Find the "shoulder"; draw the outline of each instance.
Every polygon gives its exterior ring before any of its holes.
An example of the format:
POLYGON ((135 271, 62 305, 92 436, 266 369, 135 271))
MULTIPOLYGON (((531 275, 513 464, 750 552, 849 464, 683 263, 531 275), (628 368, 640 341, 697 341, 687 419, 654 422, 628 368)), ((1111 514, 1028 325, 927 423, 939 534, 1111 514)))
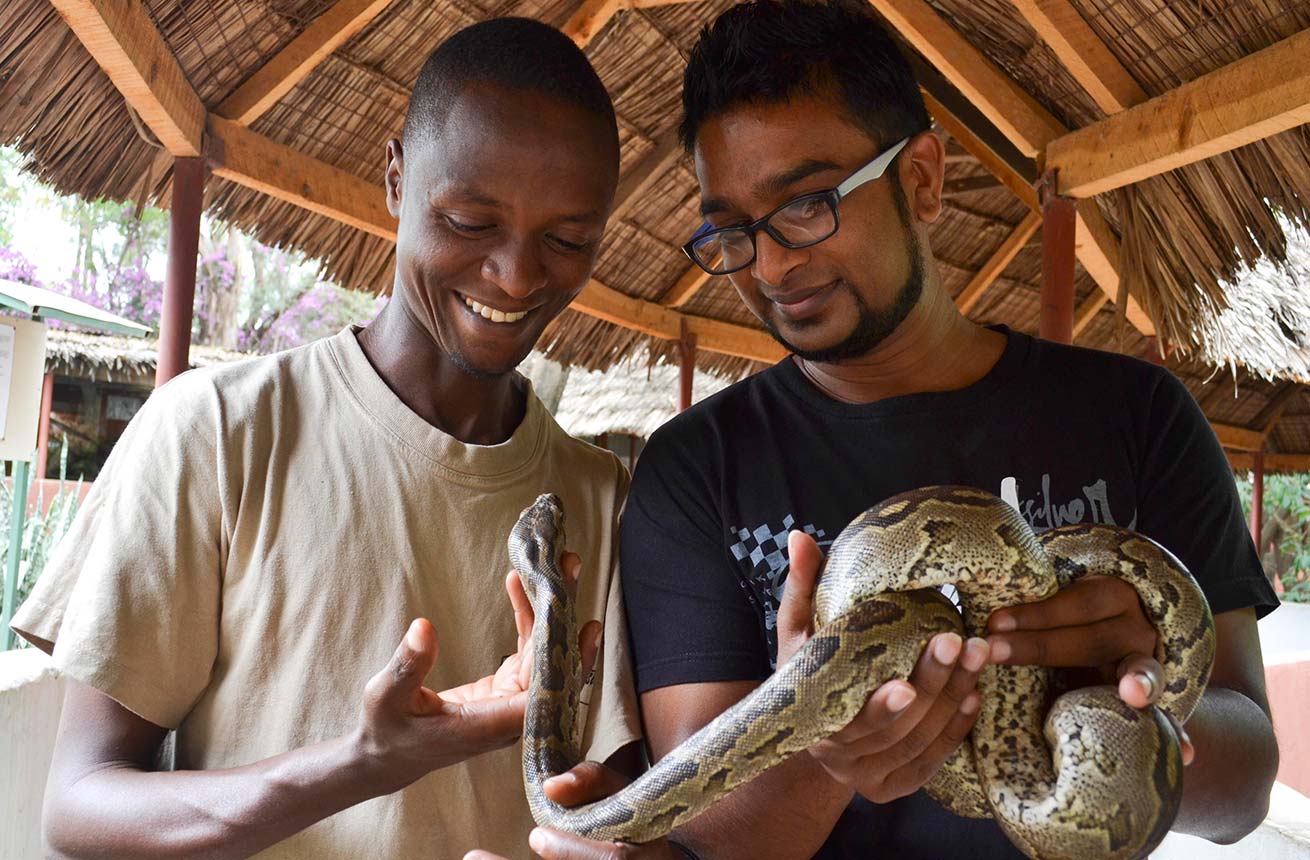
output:
POLYGON ((1117 409, 1132 407, 1151 408, 1161 397, 1174 404, 1191 399, 1186 386, 1168 369, 1141 358, 1085 347, 1061 344, 1021 335, 1011 335, 1030 341, 1031 359, 1027 366, 1032 367, 1036 380, 1051 390, 1064 390, 1074 397, 1094 400, 1117 409))
MULTIPOLYGON (((621 459, 613 452, 570 435, 555 420, 538 399, 533 408, 541 408, 547 425, 546 438, 547 456, 551 457, 572 475, 585 484, 615 486, 621 499, 626 492, 629 482, 629 473, 621 459)), ((536 393, 528 395, 536 400, 536 393)))

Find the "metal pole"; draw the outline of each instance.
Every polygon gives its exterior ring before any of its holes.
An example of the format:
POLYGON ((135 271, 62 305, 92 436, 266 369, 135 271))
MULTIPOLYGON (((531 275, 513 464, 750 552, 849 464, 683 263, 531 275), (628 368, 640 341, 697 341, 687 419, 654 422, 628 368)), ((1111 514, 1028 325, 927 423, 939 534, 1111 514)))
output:
POLYGON ((1042 241, 1042 280, 1040 298, 1039 336, 1050 341, 1068 344, 1073 341, 1076 219, 1076 201, 1056 194, 1055 174, 1049 171, 1042 175, 1037 184, 1043 212, 1042 241))
POLYGON ((22 550, 22 540, 27 501, 29 465, 27 461, 14 461, 9 536, 9 543, 6 559, 3 598, 3 610, 0 614, 0 651, 10 650, 14 643, 14 636, 9 624, 16 609, 18 580, 22 550))
POLYGON ((156 377, 156 388, 188 369, 188 362, 197 268, 200 221, 203 199, 205 172, 205 161, 201 158, 175 158, 170 213, 167 269, 159 335, 159 353, 156 377))
POLYGON ((684 411, 689 408, 692 403, 696 352, 696 335, 690 331, 684 318, 681 322, 681 335, 678 341, 678 349, 680 370, 679 377, 680 387, 678 412, 684 411))
POLYGON ((37 457, 34 479, 39 480, 45 479, 47 472, 49 433, 53 398, 54 372, 48 372, 44 378, 38 428, 37 457))

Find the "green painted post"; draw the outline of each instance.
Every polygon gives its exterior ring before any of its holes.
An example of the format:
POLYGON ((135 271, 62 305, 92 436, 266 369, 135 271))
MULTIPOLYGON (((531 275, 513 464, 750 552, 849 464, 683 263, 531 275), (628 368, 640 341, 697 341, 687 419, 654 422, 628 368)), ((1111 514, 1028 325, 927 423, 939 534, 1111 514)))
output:
POLYGON ((22 540, 29 480, 29 463, 25 461, 15 461, 13 470, 12 505, 10 517, 9 549, 7 553, 3 593, 4 601, 0 625, 0 651, 8 650, 14 646, 14 635, 10 627, 10 622, 16 608, 18 581, 22 548, 22 540))

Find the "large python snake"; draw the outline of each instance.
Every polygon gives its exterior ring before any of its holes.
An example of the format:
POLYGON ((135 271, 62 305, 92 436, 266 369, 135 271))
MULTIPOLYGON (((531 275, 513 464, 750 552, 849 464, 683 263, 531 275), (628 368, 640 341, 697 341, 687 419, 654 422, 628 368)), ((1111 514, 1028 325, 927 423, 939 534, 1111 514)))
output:
POLYGON ((537 615, 532 648, 533 677, 523 735, 523 767, 528 801, 536 822, 595 839, 643 842, 657 838, 694 817, 738 786, 844 727, 860 710, 870 693, 886 680, 907 678, 930 636, 952 630, 983 637, 992 610, 1043 599, 1085 574, 1117 575, 1133 585, 1158 634, 1156 656, 1165 669, 1165 687, 1156 706, 1138 711, 1123 704, 1112 687, 1087 687, 1063 693, 1061 673, 1037 667, 987 666, 977 685, 983 700, 970 738, 926 786, 932 796, 957 815, 993 818, 1023 853, 1041 860, 1145 857, 1169 830, 1181 800, 1182 762, 1177 736, 1167 717, 1183 724, 1202 695, 1213 658, 1215 635, 1208 604, 1181 563, 1155 542, 1126 529, 1093 524, 1066 526, 1035 535, 1015 509, 990 493, 963 487, 932 487, 893 496, 857 517, 835 540, 815 591, 815 634, 799 652, 747 697, 702 728, 621 792, 586 806, 565 809, 544 796, 542 782, 580 762, 578 706, 580 662, 573 605, 557 563, 563 547, 563 513, 555 496, 544 495, 525 511, 510 536, 510 556, 537 615), (961 605, 958 612, 935 591, 945 583, 956 585, 961 605))

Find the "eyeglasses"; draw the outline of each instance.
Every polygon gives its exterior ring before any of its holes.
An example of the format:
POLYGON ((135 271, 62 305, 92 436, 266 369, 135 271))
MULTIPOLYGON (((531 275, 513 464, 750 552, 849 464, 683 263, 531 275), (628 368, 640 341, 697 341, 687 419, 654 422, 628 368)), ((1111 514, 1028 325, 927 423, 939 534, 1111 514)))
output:
POLYGON ((756 258, 756 233, 762 230, 784 248, 797 249, 814 245, 834 235, 839 225, 837 210, 839 202, 860 186, 881 178, 896 156, 911 139, 906 137, 877 156, 834 188, 804 195, 790 200, 756 221, 743 225, 712 229, 706 223, 681 249, 697 265, 711 275, 725 275, 747 268, 756 258))

